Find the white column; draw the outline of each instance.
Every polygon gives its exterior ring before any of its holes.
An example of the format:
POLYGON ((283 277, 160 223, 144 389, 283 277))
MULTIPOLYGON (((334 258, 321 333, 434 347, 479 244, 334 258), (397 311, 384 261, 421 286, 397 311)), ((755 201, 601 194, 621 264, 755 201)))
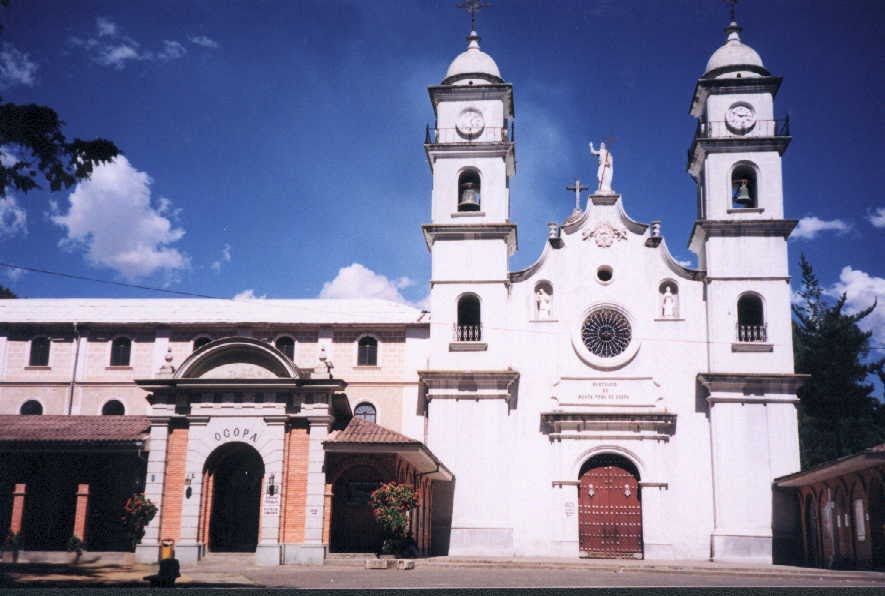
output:
POLYGON ((166 462, 166 452, 168 436, 168 417, 151 419, 149 451, 144 494, 158 509, 157 514, 145 529, 145 534, 140 544, 136 545, 136 561, 152 563, 156 562, 159 554, 159 530, 163 504, 162 499, 164 483, 166 462))
POLYGON ((285 427, 286 418, 282 416, 264 418, 267 428, 266 434, 271 440, 262 448, 265 470, 265 474, 261 494, 259 521, 261 525, 260 540, 256 550, 256 563, 260 565, 279 565, 282 561, 282 555, 279 541, 282 500, 281 495, 281 487, 283 475, 283 470, 285 427), (266 508, 270 476, 274 476, 275 492, 275 506, 266 508))

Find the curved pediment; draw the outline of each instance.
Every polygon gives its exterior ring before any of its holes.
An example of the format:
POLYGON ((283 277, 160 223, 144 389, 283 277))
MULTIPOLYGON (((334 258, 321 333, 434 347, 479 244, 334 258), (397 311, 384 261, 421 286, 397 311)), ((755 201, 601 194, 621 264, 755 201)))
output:
POLYGON ((210 342, 193 353, 184 361, 175 374, 175 378, 236 379, 257 379, 294 378, 298 377, 297 367, 281 352, 273 346, 261 341, 244 337, 229 337, 210 342))

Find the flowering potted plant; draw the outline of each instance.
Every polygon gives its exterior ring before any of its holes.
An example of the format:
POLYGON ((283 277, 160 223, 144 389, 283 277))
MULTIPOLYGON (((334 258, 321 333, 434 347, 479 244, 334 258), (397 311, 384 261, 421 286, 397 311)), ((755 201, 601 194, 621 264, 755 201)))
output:
POLYGON ((409 513, 416 508, 418 504, 416 491, 413 487, 397 482, 391 482, 383 484, 371 494, 369 503, 376 521, 384 532, 385 537, 381 549, 381 554, 400 554, 407 553, 413 556, 417 550, 409 532, 410 517, 409 513))
POLYGON ((147 525, 155 516, 157 512, 157 507, 141 493, 136 493, 129 498, 124 505, 124 512, 121 517, 121 521, 126 529, 130 540, 130 550, 134 551, 136 546, 141 540, 145 533, 144 529, 147 525))

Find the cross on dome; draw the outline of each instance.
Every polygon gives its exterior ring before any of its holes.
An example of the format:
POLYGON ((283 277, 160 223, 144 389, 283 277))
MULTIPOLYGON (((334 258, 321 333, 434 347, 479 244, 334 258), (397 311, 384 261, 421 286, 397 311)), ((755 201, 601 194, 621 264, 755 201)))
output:
POLYGON ((457 5, 457 8, 462 8, 471 15, 471 34, 475 36, 476 26, 476 14, 483 8, 494 6, 490 3, 486 3, 479 0, 465 0, 465 1, 457 5))

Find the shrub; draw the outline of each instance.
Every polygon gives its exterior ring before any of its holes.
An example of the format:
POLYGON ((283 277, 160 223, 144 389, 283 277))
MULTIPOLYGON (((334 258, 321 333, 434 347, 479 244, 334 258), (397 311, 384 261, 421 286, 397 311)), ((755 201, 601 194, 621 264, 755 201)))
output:
POLYGON ((128 534, 130 542, 130 550, 135 550, 135 545, 140 542, 145 533, 144 529, 156 515, 157 511, 157 507, 141 493, 136 493, 127 500, 124 506, 124 511, 121 520, 128 534))

